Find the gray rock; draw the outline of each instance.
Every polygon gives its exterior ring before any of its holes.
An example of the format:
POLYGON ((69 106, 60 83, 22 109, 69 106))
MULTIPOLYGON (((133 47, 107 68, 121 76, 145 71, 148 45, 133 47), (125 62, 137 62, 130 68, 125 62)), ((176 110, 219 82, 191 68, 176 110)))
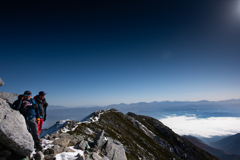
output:
POLYGON ((62 151, 63 152, 76 152, 71 149, 67 147, 64 147, 62 151))
POLYGON ((56 137, 57 138, 61 138, 59 136, 59 134, 55 133, 51 135, 48 137, 49 140, 54 141, 56 137))
POLYGON ((69 146, 75 146, 79 143, 80 143, 83 138, 75 136, 73 139, 72 138, 68 145, 69 146))
POLYGON ((92 155, 93 160, 101 160, 102 159, 98 154, 94 152, 92 155))
POLYGON ((85 157, 80 155, 79 153, 76 157, 76 160, 85 160, 85 157))
POLYGON ((59 147, 58 145, 54 145, 52 149, 53 149, 56 154, 62 153, 64 147, 59 147))
POLYGON ((37 160, 43 160, 44 158, 44 156, 42 152, 41 151, 37 152, 34 156, 34 159, 37 160))
POLYGON ((105 155, 101 160, 109 160, 105 155))
POLYGON ((61 138, 65 138, 72 139, 74 138, 74 136, 67 133, 62 133, 58 135, 60 139, 61 138))
POLYGON ((0 77, 0 86, 3 86, 4 84, 4 83, 0 77))
POLYGON ((16 93, 10 93, 4 92, 0 92, 0 98, 4 100, 7 100, 7 102, 12 103, 14 102, 14 99, 19 95, 16 93))
POLYGON ((120 142, 112 139, 109 139, 107 142, 107 144, 105 150, 107 154, 106 153, 106 157, 110 159, 111 160, 127 160, 124 147, 123 146, 120 142))
POLYGON ((89 146, 87 141, 83 140, 81 140, 81 142, 74 147, 77 149, 82 149, 80 150, 90 149, 90 146, 89 146))
POLYGON ((96 143, 97 148, 101 148, 106 142, 105 138, 104 137, 104 130, 100 131, 99 131, 96 136, 94 140, 95 145, 96 143))
POLYGON ((10 108, 9 104, 4 100, 0 99, 0 144, 12 149, 15 153, 20 155, 27 156, 31 154, 33 152, 34 148, 34 143, 33 139, 31 135, 28 131, 26 125, 24 117, 18 112, 20 111, 16 111, 10 108))
POLYGON ((71 140, 72 139, 65 138, 61 138, 56 140, 55 140, 53 144, 55 145, 59 145, 61 147, 67 147, 69 143, 71 140))
POLYGON ((42 138, 50 140, 50 136, 47 134, 42 138))
POLYGON ((45 157, 44 155, 44 160, 56 160, 56 157, 53 155, 46 155, 45 157))
POLYGON ((56 155, 56 153, 54 149, 53 148, 49 148, 45 150, 44 151, 44 155, 56 155))

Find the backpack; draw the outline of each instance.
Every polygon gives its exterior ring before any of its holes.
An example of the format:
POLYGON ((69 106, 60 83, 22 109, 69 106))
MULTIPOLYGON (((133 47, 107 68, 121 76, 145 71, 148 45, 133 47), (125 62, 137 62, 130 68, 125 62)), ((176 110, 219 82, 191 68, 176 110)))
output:
MULTIPOLYGON (((22 94, 20 95, 19 95, 17 100, 14 101, 13 105, 13 109, 16 110, 17 110, 17 108, 19 104, 24 97, 22 94)), ((19 108, 19 110, 20 110, 20 109, 19 108)))

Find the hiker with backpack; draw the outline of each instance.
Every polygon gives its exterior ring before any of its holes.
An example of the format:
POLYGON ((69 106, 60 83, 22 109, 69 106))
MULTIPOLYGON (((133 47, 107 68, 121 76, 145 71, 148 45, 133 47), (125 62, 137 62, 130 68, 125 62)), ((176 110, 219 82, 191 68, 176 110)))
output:
POLYGON ((24 117, 25 118, 27 127, 33 138, 36 148, 37 151, 43 151, 40 140, 38 134, 38 126, 36 122, 36 118, 39 118, 39 112, 37 108, 38 108, 36 104, 35 105, 35 100, 31 99, 32 95, 31 91, 25 91, 23 95, 23 96, 18 97, 21 98, 15 102, 16 110, 19 110, 20 112, 24 117))
POLYGON ((37 119, 38 127, 38 132, 39 136, 40 136, 42 128, 43 122, 46 121, 46 115, 47 117, 46 111, 46 107, 47 109, 48 103, 46 101, 45 97, 46 93, 44 91, 40 91, 39 94, 34 97, 35 102, 36 100, 36 105, 38 106, 39 118, 37 119))

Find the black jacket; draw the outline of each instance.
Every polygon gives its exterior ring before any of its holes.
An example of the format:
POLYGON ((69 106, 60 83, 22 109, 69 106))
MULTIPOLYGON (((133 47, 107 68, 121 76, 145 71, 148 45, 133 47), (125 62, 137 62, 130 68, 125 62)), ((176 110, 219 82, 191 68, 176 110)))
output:
POLYGON ((46 119, 46 109, 48 105, 48 102, 47 104, 46 99, 43 100, 41 99, 37 96, 35 96, 34 99, 36 102, 37 107, 38 105, 38 110, 40 119, 46 119))

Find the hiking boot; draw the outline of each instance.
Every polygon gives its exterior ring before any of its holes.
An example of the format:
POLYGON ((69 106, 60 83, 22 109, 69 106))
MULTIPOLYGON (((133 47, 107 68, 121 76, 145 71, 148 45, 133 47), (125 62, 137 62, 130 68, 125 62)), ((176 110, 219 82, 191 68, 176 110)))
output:
POLYGON ((36 148, 36 152, 40 151, 43 152, 43 147, 41 145, 36 148))

